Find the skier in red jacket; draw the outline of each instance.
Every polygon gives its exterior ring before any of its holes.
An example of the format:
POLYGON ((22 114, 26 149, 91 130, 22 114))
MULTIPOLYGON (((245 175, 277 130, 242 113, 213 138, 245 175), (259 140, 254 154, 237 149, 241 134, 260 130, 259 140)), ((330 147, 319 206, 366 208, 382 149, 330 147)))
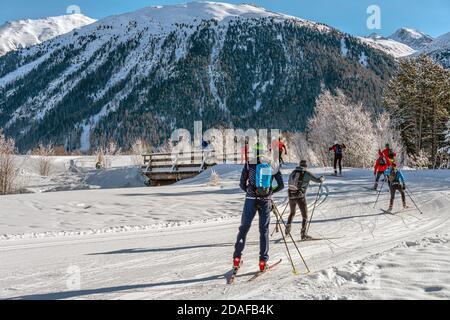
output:
POLYGON ((272 150, 278 151, 279 159, 280 164, 284 164, 284 160, 282 159, 283 149, 286 156, 287 154, 287 149, 285 145, 281 140, 281 138, 277 138, 279 139, 273 141, 272 144, 272 150))
POLYGON ((375 183, 373 189, 376 190, 377 190, 380 177, 382 176, 387 168, 391 166, 391 161, 382 154, 381 153, 376 161, 374 168, 374 175, 376 176, 375 183))
POLYGON ((385 149, 381 150, 379 150, 379 154, 382 155, 384 155, 385 159, 389 160, 391 164, 392 163, 393 163, 395 159, 396 155, 396 154, 391 147, 390 149, 390 144, 388 143, 385 144, 385 149))
POLYGON ((241 150, 241 163, 247 164, 246 163, 248 162, 249 158, 249 140, 247 139, 245 139, 244 146, 241 150))

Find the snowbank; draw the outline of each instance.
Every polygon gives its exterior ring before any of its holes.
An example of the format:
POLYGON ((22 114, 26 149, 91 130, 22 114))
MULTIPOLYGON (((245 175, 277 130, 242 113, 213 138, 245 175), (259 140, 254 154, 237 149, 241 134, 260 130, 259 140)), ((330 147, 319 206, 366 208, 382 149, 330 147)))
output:
MULTIPOLYGON (((448 271, 450 266, 449 246, 450 222, 450 170, 428 170, 404 171, 408 185, 424 215, 413 208, 404 211, 397 196, 392 215, 379 210, 388 206, 389 194, 385 188, 374 207, 377 193, 364 188, 373 184, 373 173, 369 170, 344 168, 344 177, 332 177, 330 168, 313 168, 314 173, 327 175, 310 228, 310 235, 329 239, 299 243, 299 247, 311 271, 309 275, 294 276, 280 234, 275 232, 270 241, 270 261, 283 260, 279 266, 259 280, 250 283, 246 281, 258 267, 259 239, 257 217, 248 235, 242 271, 237 279, 238 286, 225 286, 226 273, 230 266, 245 195, 238 187, 238 179, 242 166, 226 165, 214 168, 222 175, 218 186, 208 185, 211 170, 191 180, 169 186, 115 189, 83 190, 2 196, 0 203, 0 233, 3 239, 0 243, 0 298, 26 299, 251 299, 263 297, 267 299, 407 299, 416 298, 433 299, 450 299, 448 271), (75 266, 81 271, 82 281, 79 289, 68 288, 66 270, 75 266)), ((312 184, 307 195, 310 211, 317 192, 317 184, 312 184)), ((299 239, 301 219, 296 215, 292 227, 294 239, 299 239)), ((282 212, 286 194, 285 189, 273 198, 282 212)), ((291 247, 297 270, 305 273, 304 267, 291 247)), ((285 179, 292 168, 282 170, 285 179)), ((276 226, 272 219, 271 230, 276 226)))
POLYGON ((147 178, 140 174, 139 157, 135 156, 108 156, 106 160, 107 168, 101 169, 95 169, 96 156, 58 156, 44 157, 45 161, 49 161, 50 170, 48 176, 40 176, 40 164, 43 157, 35 156, 16 156, 16 166, 19 170, 19 187, 23 193, 37 193, 57 191, 92 189, 141 187, 145 186, 147 178))

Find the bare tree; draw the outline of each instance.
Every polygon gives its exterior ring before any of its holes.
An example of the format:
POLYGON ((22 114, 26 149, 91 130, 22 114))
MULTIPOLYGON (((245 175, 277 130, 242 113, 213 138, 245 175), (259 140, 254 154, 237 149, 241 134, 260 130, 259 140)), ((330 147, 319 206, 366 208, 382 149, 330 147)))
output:
POLYGON ((9 139, 5 137, 2 131, 0 129, 0 194, 4 195, 15 192, 16 186, 16 182, 18 175, 18 171, 14 165, 14 157, 16 152, 15 143, 13 139, 9 139))
POLYGON ((103 148, 104 147, 99 147, 96 151, 96 162, 95 166, 97 170, 98 169, 105 168, 106 166, 106 161, 105 152, 103 148))
POLYGON ((113 155, 117 155, 121 153, 121 150, 117 145, 115 141, 111 140, 108 145, 108 148, 106 150, 106 155, 110 155, 111 156, 113 155))
POLYGON ((208 183, 209 186, 219 186, 221 182, 219 173, 212 169, 211 172, 210 179, 208 183))
POLYGON ((51 145, 45 146, 41 144, 37 148, 32 151, 32 155, 38 156, 38 162, 39 174, 42 176, 49 176, 51 172, 53 165, 53 159, 50 157, 54 155, 54 151, 52 146, 51 145))
POLYGON ((131 152, 133 156, 133 161, 135 165, 138 165, 143 163, 143 159, 142 155, 150 151, 150 145, 143 139, 137 139, 133 144, 131 148, 131 152))

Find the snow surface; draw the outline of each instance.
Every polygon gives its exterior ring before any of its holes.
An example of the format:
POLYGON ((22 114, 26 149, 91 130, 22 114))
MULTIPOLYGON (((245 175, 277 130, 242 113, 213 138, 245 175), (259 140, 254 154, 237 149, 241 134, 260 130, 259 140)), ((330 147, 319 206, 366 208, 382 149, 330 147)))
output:
MULTIPOLYGON (((377 194, 362 187, 372 185, 374 174, 369 170, 345 168, 343 177, 328 177, 319 198, 310 232, 313 236, 328 236, 336 239, 300 243, 299 247, 312 272, 307 275, 293 276, 279 232, 271 238, 271 262, 281 257, 284 261, 275 269, 252 283, 245 282, 258 267, 258 236, 257 220, 248 235, 248 244, 244 253, 244 266, 235 286, 225 286, 225 276, 230 269, 233 244, 238 230, 244 197, 238 186, 241 165, 223 165, 213 168, 220 176, 220 185, 209 186, 211 171, 206 171, 196 177, 170 186, 156 187, 70 191, 3 196, 0 203, 0 248, 0 298, 9 299, 245 299, 412 299, 450 299, 450 293, 450 241, 450 171, 404 170, 408 184, 424 215, 411 208, 389 216, 379 210, 388 206, 388 193, 383 190, 377 208, 372 208, 377 194), (79 270, 80 284, 74 287, 69 282, 73 270, 79 270)), ((273 197, 282 212, 286 199, 286 192, 282 192, 273 197)), ((318 187, 313 184, 308 192, 309 212, 318 187)), ((293 228, 295 239, 299 237, 300 219, 296 217, 293 228)), ((312 169, 316 174, 331 173, 331 168, 312 169)), ((295 254, 296 267, 302 272, 306 271, 295 254)), ((285 181, 293 165, 283 170, 285 181)), ((396 198, 394 211, 400 210, 400 199, 396 198)))
POLYGON ((348 53, 349 50, 348 49, 346 45, 346 42, 344 38, 342 38, 340 44, 341 42, 341 55, 344 57, 346 57, 348 53))
POLYGON ((0 27, 0 56, 6 54, 7 52, 35 45, 71 31, 76 28, 79 28, 97 21, 81 14, 72 14, 35 20, 30 19, 7 22, 0 27))
POLYGON ((380 36, 371 36, 369 37, 358 37, 362 42, 374 48, 385 52, 395 57, 396 58, 400 58, 412 55, 417 51, 407 45, 397 41, 390 39, 384 38, 380 36))

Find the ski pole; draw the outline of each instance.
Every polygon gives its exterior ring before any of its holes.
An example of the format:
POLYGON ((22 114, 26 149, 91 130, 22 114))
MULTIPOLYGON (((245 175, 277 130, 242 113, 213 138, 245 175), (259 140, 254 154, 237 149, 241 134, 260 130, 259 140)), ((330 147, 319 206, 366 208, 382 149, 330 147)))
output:
MULTIPOLYGON (((279 230, 279 226, 278 219, 276 225, 276 226, 274 230, 272 232, 270 236, 272 237, 275 232, 277 232, 278 234, 279 230)), ((289 205, 289 201, 288 201, 281 215, 281 219, 282 219, 284 214, 286 210, 288 205, 289 205)))
MULTIPOLYGON (((293 238, 291 233, 289 233, 289 236, 293 243, 301 259, 307 270, 307 273, 311 272, 306 262, 297 245, 294 239, 293 238)), ((283 219, 280 219, 284 226, 285 228, 286 226, 286 225, 283 219)), ((279 213, 277 208, 274 205, 274 209, 279 213)), ((281 232, 283 236, 283 232, 281 230, 281 232)))
POLYGON ((413 199, 410 192, 409 193, 409 188, 405 188, 406 193, 411 200, 414 205, 421 215, 422 214, 424 213, 419 209, 419 208, 413 199))
POLYGON ((319 198, 320 192, 322 188, 322 181, 319 186, 318 191, 316 197, 316 199, 314 203, 312 213, 306 229, 306 234, 305 232, 306 236, 308 234, 310 225, 313 217, 317 202, 319 198))
POLYGON ((382 182, 382 184, 379 191, 375 202, 373 208, 375 208, 379 198, 381 192, 383 188, 384 184, 386 180, 386 178, 384 178, 382 182))
MULTIPOLYGON (((291 256, 287 243, 287 242, 284 234, 282 230, 281 233, 286 250, 293 269, 293 273, 298 275, 298 271, 296 269, 291 256)), ((275 204, 272 199, 272 205, 274 214, 275 214, 277 220, 277 224, 279 224, 279 221, 280 219, 278 210, 275 204)))

